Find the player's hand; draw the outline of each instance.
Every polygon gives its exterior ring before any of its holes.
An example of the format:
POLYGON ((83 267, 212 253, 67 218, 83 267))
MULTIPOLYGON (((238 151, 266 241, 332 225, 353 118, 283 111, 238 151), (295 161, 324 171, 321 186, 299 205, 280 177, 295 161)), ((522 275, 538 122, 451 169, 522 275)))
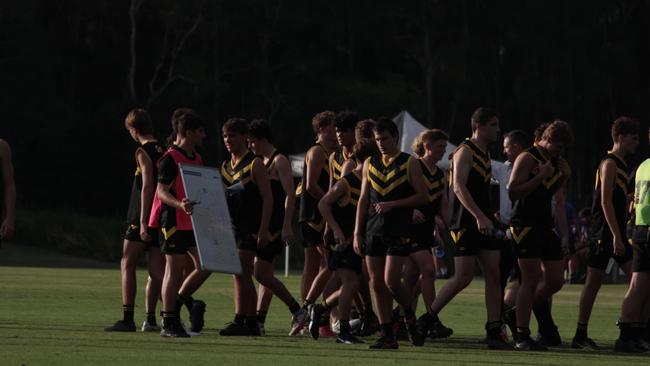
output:
POLYGON ((379 202, 374 204, 374 210, 378 213, 384 215, 390 212, 394 207, 392 202, 379 202))
POLYGON ((152 238, 147 231, 147 226, 145 225, 141 225, 140 228, 140 238, 141 238, 143 242, 151 242, 152 238))
POLYGON ((622 238, 620 236, 618 237, 614 237, 614 241, 613 245, 614 249, 614 253, 618 256, 624 256, 625 254, 625 244, 622 238))
POLYGON ((257 236, 257 247, 260 249, 264 247, 268 244, 269 238, 269 236, 267 232, 259 232, 257 236))
POLYGON ((186 214, 191 215, 193 211, 194 202, 189 199, 186 197, 180 202, 180 206, 179 208, 183 210, 186 214))
POLYGON ((417 209, 414 209, 413 211, 412 222, 414 224, 420 224, 425 222, 425 217, 423 213, 417 209))
POLYGON ((539 165, 537 168, 537 175, 542 177, 540 178, 544 179, 547 179, 551 177, 553 173, 554 168, 550 161, 548 161, 543 164, 539 165))
POLYGON ((362 257, 363 257, 362 249, 362 244, 363 244, 361 235, 357 234, 355 236, 354 234, 353 245, 353 249, 356 254, 362 257))
POLYGON ((282 242, 286 244, 290 243, 293 239, 294 236, 293 231, 291 225, 284 225, 281 234, 282 242))
POLYGON ((571 175, 571 170, 568 163, 564 158, 560 157, 559 157, 557 161, 557 167, 561 172, 564 177, 568 179, 571 175))
POLYGON ((9 220, 7 217, 2 223, 0 226, 0 238, 5 239, 12 237, 14 233, 15 228, 13 220, 9 220))
POLYGON ((561 240, 561 246, 562 252, 564 257, 567 258, 569 257, 569 240, 568 236, 564 236, 561 240))
POLYGON ((477 226, 480 233, 486 236, 487 236, 491 235, 493 228, 493 223, 489 218, 484 215, 481 215, 477 220, 477 226))

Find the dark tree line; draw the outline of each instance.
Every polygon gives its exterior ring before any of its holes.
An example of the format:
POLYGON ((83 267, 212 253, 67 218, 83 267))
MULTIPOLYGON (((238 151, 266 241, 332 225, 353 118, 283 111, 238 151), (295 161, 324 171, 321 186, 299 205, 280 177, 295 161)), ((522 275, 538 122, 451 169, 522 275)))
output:
MULTIPOLYGON (((224 154, 218 132, 222 122, 230 116, 267 117, 277 132, 277 144, 288 153, 303 151, 313 142, 309 124, 312 114, 325 109, 353 109, 365 116, 394 115, 405 108, 424 124, 449 130, 454 143, 469 134, 469 114, 480 104, 498 109, 503 130, 518 128, 532 130, 537 123, 557 117, 572 123, 577 138, 569 156, 575 172, 569 194, 580 206, 590 200, 595 166, 609 144, 609 124, 621 113, 639 118, 646 127, 649 114, 650 8, 647 1, 567 1, 391 0, 325 1, 273 0, 208 1, 140 0, 102 1, 63 0, 59 1, 25 0, 2 3, 0 10, 0 79, 2 86, 0 135, 13 144, 21 204, 33 207, 62 207, 122 216, 132 173, 134 147, 122 125, 127 110, 140 105, 151 110, 161 139, 169 133, 169 116, 176 107, 193 107, 204 116, 210 131, 204 149, 205 160, 215 166, 224 154)), ((648 153, 646 149, 631 160, 633 164, 648 153)))

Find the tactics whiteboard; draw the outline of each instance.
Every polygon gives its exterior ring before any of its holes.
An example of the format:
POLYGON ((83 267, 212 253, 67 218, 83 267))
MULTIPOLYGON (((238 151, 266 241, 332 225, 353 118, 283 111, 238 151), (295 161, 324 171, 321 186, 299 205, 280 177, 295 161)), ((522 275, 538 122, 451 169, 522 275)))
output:
POLYGON ((180 163, 179 168, 187 198, 196 202, 191 219, 202 269, 207 271, 237 274, 241 273, 241 266, 225 196, 221 175, 218 169, 209 167, 180 163))

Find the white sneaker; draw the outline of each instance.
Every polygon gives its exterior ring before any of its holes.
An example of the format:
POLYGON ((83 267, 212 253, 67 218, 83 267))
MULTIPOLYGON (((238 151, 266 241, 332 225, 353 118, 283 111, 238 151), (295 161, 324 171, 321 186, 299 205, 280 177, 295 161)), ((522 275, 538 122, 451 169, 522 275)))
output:
POLYGON ((297 334, 302 330, 304 329, 306 324, 308 321, 308 317, 307 312, 303 309, 302 308, 299 310, 293 315, 292 320, 291 331, 290 329, 289 335, 292 336, 297 334))
POLYGON ((160 332, 161 328, 156 324, 152 324, 145 320, 141 328, 142 333, 143 332, 160 332))

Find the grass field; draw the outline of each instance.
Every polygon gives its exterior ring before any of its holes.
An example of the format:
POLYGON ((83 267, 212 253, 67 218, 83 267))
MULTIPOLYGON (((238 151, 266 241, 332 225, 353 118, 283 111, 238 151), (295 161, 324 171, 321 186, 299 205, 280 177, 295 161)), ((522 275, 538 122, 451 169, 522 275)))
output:
MULTIPOLYGON (((590 336, 609 350, 597 353, 591 353, 573 350, 566 346, 544 353, 490 351, 477 342, 484 335, 485 312, 483 302, 482 282, 478 279, 440 314, 445 323, 454 329, 454 336, 448 340, 431 342, 420 348, 413 348, 404 341, 398 351, 369 351, 366 345, 342 346, 329 339, 314 341, 307 337, 287 337, 290 319, 286 306, 274 299, 267 322, 267 337, 239 338, 220 337, 216 330, 233 317, 231 280, 228 275, 214 274, 196 296, 207 301, 206 328, 203 335, 187 339, 163 339, 157 334, 145 333, 117 334, 104 332, 102 328, 121 317, 119 273, 116 269, 97 268, 97 263, 3 244, 0 256, 0 365, 223 365, 270 365, 357 364, 361 365, 436 364, 561 365, 649 365, 650 359, 647 355, 633 356, 614 354, 611 348, 619 332, 615 325, 625 287, 618 285, 606 285, 601 292, 590 325, 590 336)), ((554 299, 554 314, 566 344, 573 335, 580 287, 571 285, 564 288, 554 299)), ((142 291, 138 291, 136 322, 141 324, 143 318, 142 291)), ((297 294, 299 276, 292 276, 285 281, 293 293, 297 294)), ((147 273, 139 271, 139 284, 143 284, 147 273)))

